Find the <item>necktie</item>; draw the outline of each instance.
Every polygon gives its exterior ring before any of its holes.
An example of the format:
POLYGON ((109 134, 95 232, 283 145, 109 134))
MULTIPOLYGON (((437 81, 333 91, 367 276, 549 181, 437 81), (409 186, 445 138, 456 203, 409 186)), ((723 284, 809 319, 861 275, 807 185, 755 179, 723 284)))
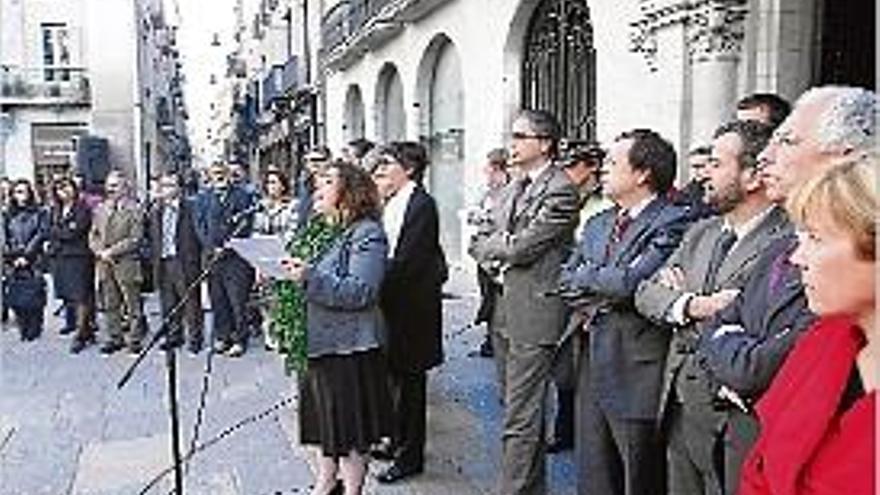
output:
POLYGON ((716 241, 712 251, 704 283, 704 291, 709 292, 714 292, 717 288, 715 287, 716 283, 717 274, 723 262, 737 239, 735 232, 731 229, 724 229, 716 241))
POLYGON ((514 222, 519 205, 524 195, 524 194, 531 182, 531 178, 527 175, 517 181, 515 185, 517 189, 515 190, 508 220, 508 232, 513 232, 514 228, 514 222))
POLYGON ((613 247, 621 242, 626 231, 632 222, 632 218, 629 214, 627 210, 619 210, 615 217, 615 220, 612 228, 611 237, 606 246, 606 259, 611 253, 613 247))

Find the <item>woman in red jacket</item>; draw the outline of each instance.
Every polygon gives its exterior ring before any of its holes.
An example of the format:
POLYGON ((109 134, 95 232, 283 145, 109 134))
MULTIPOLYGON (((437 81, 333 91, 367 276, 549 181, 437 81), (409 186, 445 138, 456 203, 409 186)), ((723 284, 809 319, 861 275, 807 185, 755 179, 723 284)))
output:
POLYGON ((788 205, 793 218, 801 226, 800 243, 792 260, 803 269, 803 281, 811 309, 821 317, 799 341, 756 408, 761 424, 761 434, 743 469, 739 495, 771 494, 776 495, 814 494, 843 495, 873 495, 876 462, 874 452, 878 341, 875 325, 875 228, 878 209, 876 171, 880 164, 876 156, 863 156, 834 167, 809 182, 794 194, 788 205))

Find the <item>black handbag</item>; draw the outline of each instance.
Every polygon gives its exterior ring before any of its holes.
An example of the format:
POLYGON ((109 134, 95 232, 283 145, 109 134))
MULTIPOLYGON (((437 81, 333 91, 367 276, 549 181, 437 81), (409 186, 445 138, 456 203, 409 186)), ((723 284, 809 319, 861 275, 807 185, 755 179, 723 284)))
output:
POLYGON ((47 296, 46 283, 43 277, 36 274, 31 270, 15 270, 4 279, 3 286, 3 295, 5 305, 15 310, 25 311, 30 310, 41 310, 45 305, 47 301, 47 296))

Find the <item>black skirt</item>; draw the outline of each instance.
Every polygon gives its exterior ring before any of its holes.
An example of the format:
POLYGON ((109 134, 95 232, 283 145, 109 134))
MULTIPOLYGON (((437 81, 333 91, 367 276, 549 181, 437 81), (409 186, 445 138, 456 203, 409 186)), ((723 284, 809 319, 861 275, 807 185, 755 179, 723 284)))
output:
POLYGON ((319 445, 324 456, 338 458, 348 456, 352 450, 364 455, 383 437, 390 436, 392 412, 384 355, 377 349, 348 355, 332 355, 309 359, 307 370, 299 381, 300 397, 299 418, 300 440, 303 445, 319 445))
POLYGON ((52 259, 52 272, 55 296, 66 302, 91 304, 95 297, 95 271, 94 260, 87 256, 62 256, 52 259))

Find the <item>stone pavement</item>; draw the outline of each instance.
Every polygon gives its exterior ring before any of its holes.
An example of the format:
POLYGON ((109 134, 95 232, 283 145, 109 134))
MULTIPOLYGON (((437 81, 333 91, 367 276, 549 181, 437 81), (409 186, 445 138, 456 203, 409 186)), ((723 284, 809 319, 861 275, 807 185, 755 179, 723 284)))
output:
MULTIPOLYGON (((13 324, 0 333, 0 495, 136 495, 152 477, 169 465, 165 369, 162 353, 150 355, 125 389, 116 390, 115 383, 133 359, 122 353, 106 358, 99 355, 95 346, 75 357, 67 352, 69 340, 58 335, 59 318, 48 316, 48 331, 34 343, 20 343, 13 324)), ((483 329, 467 328, 477 301, 470 275, 454 269, 444 310, 447 361, 429 376, 428 448, 425 474, 403 484, 379 487, 370 476, 365 493, 396 495, 490 494, 497 477, 500 446, 500 409, 491 360, 466 356, 481 341, 483 329)), ((308 452, 298 445, 295 400, 292 405, 245 426, 192 458, 186 478, 187 495, 248 495, 307 494, 312 480, 308 452)), ((254 344, 250 353, 238 360, 216 356, 209 382, 206 411, 199 439, 201 444, 228 427, 271 406, 295 393, 293 378, 285 376, 279 357, 254 344)), ((179 356, 181 419, 185 447, 189 445, 206 364, 206 351, 196 357, 185 354, 179 356)), ((574 494, 574 474, 570 455, 550 456, 550 494, 574 494)), ((170 475, 147 493, 166 495, 172 487, 170 475)), ((153 300, 147 305, 152 327, 158 323, 153 300)), ((374 461, 370 471, 378 471, 384 465, 374 461)), ((58 303, 50 302, 49 311, 58 303)))

